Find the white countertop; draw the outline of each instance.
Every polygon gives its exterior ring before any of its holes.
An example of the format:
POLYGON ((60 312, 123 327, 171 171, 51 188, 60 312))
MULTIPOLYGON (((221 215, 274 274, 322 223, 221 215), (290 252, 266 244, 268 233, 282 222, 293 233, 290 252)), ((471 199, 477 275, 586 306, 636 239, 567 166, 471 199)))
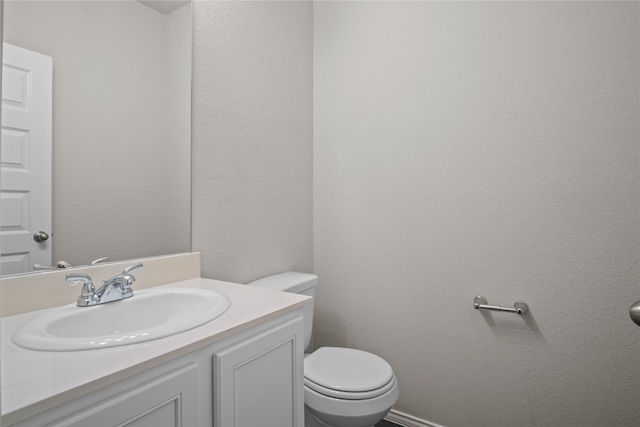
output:
POLYGON ((223 315, 204 325, 179 334, 156 340, 133 345, 97 350, 66 352, 48 352, 27 350, 16 346, 11 340, 11 335, 16 328, 44 311, 31 312, 0 319, 1 331, 1 375, 2 419, 7 421, 21 419, 39 412, 45 406, 57 405, 122 379, 198 349, 302 306, 309 301, 310 297, 208 279, 198 278, 173 283, 159 287, 180 287, 213 289, 226 295, 231 301, 231 306, 223 315))

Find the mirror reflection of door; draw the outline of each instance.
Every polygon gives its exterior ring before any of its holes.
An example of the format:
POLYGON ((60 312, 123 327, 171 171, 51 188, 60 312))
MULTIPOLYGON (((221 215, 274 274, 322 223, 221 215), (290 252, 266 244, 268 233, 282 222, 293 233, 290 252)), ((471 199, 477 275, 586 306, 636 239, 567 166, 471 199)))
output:
POLYGON ((3 274, 12 274, 33 271, 35 265, 51 265, 51 242, 52 136, 52 57, 4 43, 3 48, 2 89, 2 138, 0 158, 1 167, 0 236, 2 240, 0 261, 3 274))

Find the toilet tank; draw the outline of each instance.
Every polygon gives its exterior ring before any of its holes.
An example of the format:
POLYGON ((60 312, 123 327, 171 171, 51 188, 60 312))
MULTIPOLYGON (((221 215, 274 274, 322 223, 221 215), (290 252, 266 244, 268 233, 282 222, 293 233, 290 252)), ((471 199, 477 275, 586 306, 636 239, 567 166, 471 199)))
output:
MULTIPOLYGON (((315 288, 318 283, 318 276, 312 274, 296 272, 285 272, 265 277, 248 283, 246 285, 270 289, 280 291, 294 293, 314 297, 315 293, 315 288)), ((309 348, 311 337, 313 320, 314 300, 312 299, 310 303, 306 304, 303 308, 304 336, 304 342, 305 350, 309 348)))

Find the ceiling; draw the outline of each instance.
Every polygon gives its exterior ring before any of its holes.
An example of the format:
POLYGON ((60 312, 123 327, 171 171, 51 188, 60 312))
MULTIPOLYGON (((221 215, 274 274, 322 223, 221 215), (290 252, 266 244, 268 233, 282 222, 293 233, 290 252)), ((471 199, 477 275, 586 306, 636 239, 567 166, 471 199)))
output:
POLYGON ((161 13, 166 14, 170 13, 179 8, 191 2, 188 0, 136 0, 141 3, 154 9, 161 13))

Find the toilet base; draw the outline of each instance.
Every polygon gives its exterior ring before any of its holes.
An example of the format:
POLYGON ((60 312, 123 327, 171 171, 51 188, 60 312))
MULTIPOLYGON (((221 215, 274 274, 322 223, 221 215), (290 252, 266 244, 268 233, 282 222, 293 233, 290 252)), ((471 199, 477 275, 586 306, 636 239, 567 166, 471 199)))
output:
POLYGON ((383 419, 390 409, 385 410, 380 412, 364 416, 355 416, 351 417, 339 416, 328 414, 318 414, 323 418, 321 419, 305 404, 305 427, 373 427, 377 423, 383 419))

